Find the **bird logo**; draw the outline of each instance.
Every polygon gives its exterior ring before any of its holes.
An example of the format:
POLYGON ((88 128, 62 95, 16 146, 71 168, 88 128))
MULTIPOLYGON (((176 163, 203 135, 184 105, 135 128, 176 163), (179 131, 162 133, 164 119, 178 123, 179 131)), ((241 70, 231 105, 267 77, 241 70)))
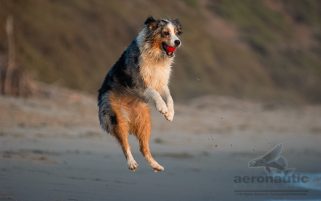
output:
POLYGON ((269 174, 271 174, 273 169, 277 171, 279 173, 283 173, 286 175, 289 173, 294 171, 294 169, 291 169, 287 168, 288 164, 286 158, 281 155, 282 151, 282 144, 275 145, 272 149, 262 156, 259 157, 250 161, 248 165, 251 168, 258 168, 262 167, 264 168, 266 173, 269 174))

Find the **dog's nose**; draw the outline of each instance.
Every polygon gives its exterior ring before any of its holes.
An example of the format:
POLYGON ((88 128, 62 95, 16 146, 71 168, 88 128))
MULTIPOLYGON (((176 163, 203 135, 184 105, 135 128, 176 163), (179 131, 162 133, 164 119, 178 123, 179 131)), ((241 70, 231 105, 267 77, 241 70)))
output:
POLYGON ((176 46, 179 46, 181 44, 180 40, 175 40, 174 42, 176 46))

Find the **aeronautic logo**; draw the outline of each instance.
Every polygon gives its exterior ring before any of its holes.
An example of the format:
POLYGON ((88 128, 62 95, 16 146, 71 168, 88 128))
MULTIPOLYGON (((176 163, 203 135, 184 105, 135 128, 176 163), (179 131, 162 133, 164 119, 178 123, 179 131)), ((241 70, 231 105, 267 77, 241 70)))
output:
POLYGON ((303 186, 310 181, 309 176, 298 173, 296 173, 294 168, 289 168, 288 163, 286 159, 282 154, 282 144, 278 144, 264 154, 256 158, 249 161, 248 166, 250 168, 261 170, 262 174, 253 176, 247 175, 242 175, 234 176, 233 179, 234 186, 238 189, 234 189, 234 193, 238 195, 273 195, 274 197, 279 195, 283 197, 289 195, 291 196, 296 195, 306 195, 309 191, 305 189, 299 188, 293 188, 299 186, 303 186))

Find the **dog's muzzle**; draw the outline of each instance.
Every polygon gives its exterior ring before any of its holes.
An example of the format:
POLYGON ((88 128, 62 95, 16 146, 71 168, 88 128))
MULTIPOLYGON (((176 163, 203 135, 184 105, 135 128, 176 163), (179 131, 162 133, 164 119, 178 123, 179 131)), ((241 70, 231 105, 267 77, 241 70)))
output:
POLYGON ((162 46, 167 56, 171 57, 174 55, 174 51, 175 52, 177 47, 167 45, 164 41, 162 44, 162 46))

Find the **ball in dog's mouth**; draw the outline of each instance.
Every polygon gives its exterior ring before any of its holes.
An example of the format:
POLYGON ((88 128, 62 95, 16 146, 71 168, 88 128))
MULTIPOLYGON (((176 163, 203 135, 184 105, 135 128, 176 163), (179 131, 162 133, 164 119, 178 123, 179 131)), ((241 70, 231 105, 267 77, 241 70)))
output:
POLYGON ((167 55, 167 56, 172 57, 173 56, 176 49, 176 47, 171 46, 167 45, 164 41, 162 44, 163 48, 167 55))

